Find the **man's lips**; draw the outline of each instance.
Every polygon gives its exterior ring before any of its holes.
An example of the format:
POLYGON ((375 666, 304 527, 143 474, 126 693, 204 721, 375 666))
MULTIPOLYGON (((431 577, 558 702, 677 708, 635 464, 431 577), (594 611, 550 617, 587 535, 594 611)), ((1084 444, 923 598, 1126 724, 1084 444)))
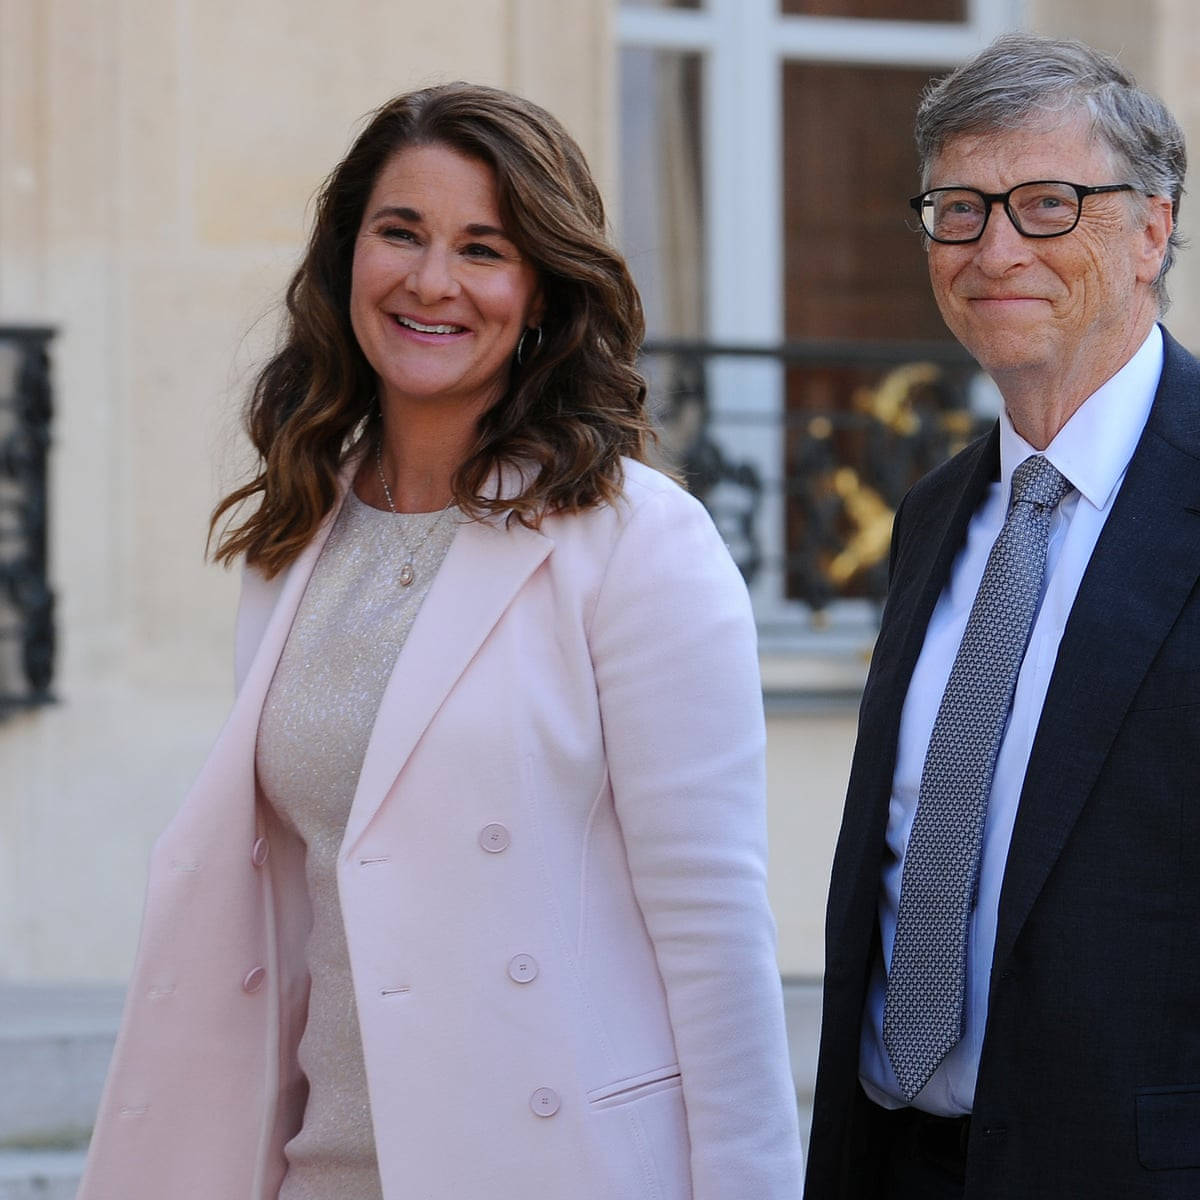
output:
POLYGON ((988 295, 968 296, 967 298, 971 303, 980 304, 995 304, 1038 303, 1050 303, 1046 297, 1026 294, 1020 295, 988 295))

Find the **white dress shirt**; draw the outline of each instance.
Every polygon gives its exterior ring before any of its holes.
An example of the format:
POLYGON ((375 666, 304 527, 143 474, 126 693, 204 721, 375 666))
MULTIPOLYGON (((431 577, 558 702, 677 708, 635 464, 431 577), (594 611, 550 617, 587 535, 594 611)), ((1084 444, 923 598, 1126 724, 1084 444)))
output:
MULTIPOLYGON (((970 916, 964 1034, 917 1097, 914 1106, 939 1115, 952 1116, 971 1112, 987 1013, 987 1001, 1001 885, 1026 768, 1061 637, 1085 571, 1147 419, 1162 370, 1162 334, 1157 324, 1132 358, 1078 409, 1042 454, 1074 485, 1052 517, 1042 593, 997 759, 984 830, 977 905, 970 916)), ((971 523, 932 616, 904 703, 889 812, 879 906, 883 959, 890 962, 898 912, 904 856, 915 813, 925 756, 934 721, 991 549, 1006 516, 1014 468, 1036 451, 1016 432, 1006 412, 1000 418, 1001 480, 991 484, 971 523)), ((882 960, 876 960, 865 1004, 860 1055, 860 1080, 869 1098, 890 1109, 905 1105, 881 1037, 886 983, 882 960)))

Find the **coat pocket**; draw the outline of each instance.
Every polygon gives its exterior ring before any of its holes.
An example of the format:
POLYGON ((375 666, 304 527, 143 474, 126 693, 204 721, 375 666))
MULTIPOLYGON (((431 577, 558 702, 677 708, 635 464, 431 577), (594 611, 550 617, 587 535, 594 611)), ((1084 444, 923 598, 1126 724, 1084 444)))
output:
POLYGON ((1135 1090, 1138 1156, 1142 1165, 1151 1170, 1175 1169, 1200 1167, 1200 1084, 1142 1088, 1135 1090))
POLYGON ((659 1092, 681 1088, 680 1070, 676 1063, 638 1075, 618 1080, 587 1093, 588 1102, 595 1109, 611 1108, 636 1101, 659 1092))
POLYGON ((1133 698, 1129 711, 1155 711, 1200 705, 1200 669, 1166 669, 1158 668, 1148 674, 1133 698))

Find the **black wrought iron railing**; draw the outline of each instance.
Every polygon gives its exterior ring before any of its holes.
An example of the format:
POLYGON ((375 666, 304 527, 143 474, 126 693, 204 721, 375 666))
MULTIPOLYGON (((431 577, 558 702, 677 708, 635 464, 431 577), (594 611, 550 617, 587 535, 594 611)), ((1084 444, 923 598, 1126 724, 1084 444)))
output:
POLYGON ((47 577, 47 462, 52 411, 49 344, 54 332, 48 328, 0 326, 0 718, 20 709, 50 702, 55 650, 54 599, 47 577))
POLYGON ((794 342, 771 347, 718 344, 683 340, 651 340, 644 345, 642 362, 667 456, 714 516, 755 596, 761 623, 787 613, 806 613, 811 624, 840 599, 880 604, 885 596, 892 515, 906 491, 921 476, 986 429, 997 413, 995 392, 967 354, 953 342, 794 342))

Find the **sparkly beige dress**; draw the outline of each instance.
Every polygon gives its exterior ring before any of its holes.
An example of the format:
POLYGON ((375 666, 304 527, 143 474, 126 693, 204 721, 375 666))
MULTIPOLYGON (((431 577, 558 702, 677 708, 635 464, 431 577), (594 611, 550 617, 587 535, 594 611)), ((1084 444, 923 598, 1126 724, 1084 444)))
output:
POLYGON ((288 1167, 279 1200, 382 1200, 361 1042, 336 879, 336 860, 377 709, 396 659, 456 531, 458 513, 396 514, 368 507, 350 491, 309 582, 264 704, 258 735, 257 768, 261 791, 283 822, 295 830, 306 846, 306 877, 314 923, 306 946, 311 989, 306 1024, 297 1057, 310 1087, 301 1129, 285 1146, 288 1167), (402 585, 408 548, 414 548, 411 585, 402 585))

